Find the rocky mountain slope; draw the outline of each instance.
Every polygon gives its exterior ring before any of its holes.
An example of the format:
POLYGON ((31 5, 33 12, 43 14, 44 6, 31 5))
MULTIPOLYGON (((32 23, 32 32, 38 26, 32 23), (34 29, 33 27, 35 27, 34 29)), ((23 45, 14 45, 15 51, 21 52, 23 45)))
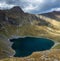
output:
MULTIPOLYGON (((59 48, 60 44, 60 12, 53 11, 53 12, 41 14, 35 14, 37 15, 33 14, 25 13, 20 9, 22 8, 15 6, 17 7, 14 7, 8 10, 0 10, 0 58, 4 58, 9 57, 14 55, 14 52, 11 48, 11 44, 13 43, 9 42, 10 37, 11 38, 14 38, 20 36, 20 37, 27 36, 41 37, 46 38, 52 39, 55 43, 55 44, 52 49, 52 51, 55 51, 53 49, 58 49, 59 51, 60 47, 59 48)), ((55 53, 57 53, 56 51, 55 53)), ((59 56, 60 58, 60 55, 59 56)))

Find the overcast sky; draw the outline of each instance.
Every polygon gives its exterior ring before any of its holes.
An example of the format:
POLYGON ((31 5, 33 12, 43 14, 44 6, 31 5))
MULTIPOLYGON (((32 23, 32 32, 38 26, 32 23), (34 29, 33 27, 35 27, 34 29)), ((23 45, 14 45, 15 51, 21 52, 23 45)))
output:
POLYGON ((20 6, 25 12, 34 13, 35 14, 36 13, 37 14, 47 12, 56 10, 54 11, 60 11, 60 0, 0 0, 0 9, 5 9, 12 8, 14 6, 20 6))

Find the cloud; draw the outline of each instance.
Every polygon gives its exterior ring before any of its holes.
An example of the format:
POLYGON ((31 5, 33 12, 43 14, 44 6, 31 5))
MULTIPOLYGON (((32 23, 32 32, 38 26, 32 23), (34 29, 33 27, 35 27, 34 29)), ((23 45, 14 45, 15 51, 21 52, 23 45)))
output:
POLYGON ((37 14, 51 11, 56 10, 56 11, 60 11, 60 0, 0 0, 0 6, 3 10, 4 7, 4 9, 13 7, 15 5, 20 6, 25 12, 37 14))
POLYGON ((59 0, 23 0, 23 1, 21 1, 23 3, 23 7, 22 7, 25 12, 29 12, 29 13, 38 13, 39 14, 39 13, 49 12, 50 11, 56 10, 57 11, 57 9, 59 9, 60 8, 60 1, 59 0), (25 3, 25 4, 24 4, 25 3))
POLYGON ((15 5, 9 5, 4 2, 5 3, 0 3, 0 9, 8 9, 13 7, 15 5))

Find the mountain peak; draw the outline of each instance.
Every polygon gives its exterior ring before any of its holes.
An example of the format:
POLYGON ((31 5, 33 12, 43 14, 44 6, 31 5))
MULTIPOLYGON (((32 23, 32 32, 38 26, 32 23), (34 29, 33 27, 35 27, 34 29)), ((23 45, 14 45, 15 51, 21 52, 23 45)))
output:
POLYGON ((60 11, 53 11, 53 13, 60 15, 60 11))
POLYGON ((16 12, 18 12, 22 13, 24 11, 18 6, 13 6, 15 7, 11 8, 11 11, 16 12))

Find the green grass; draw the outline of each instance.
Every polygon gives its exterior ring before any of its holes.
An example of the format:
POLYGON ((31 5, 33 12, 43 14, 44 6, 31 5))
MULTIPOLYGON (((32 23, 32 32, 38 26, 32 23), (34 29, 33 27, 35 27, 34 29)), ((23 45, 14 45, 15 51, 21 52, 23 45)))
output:
POLYGON ((60 44, 59 44, 52 49, 60 49, 60 44))

